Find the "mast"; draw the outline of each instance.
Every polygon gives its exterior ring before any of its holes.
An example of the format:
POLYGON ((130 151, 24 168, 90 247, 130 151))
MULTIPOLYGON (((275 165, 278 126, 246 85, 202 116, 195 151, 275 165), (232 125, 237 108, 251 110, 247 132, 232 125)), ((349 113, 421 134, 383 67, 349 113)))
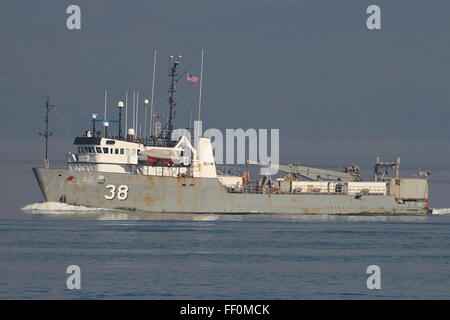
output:
POLYGON ((49 112, 56 106, 50 104, 49 98, 47 95, 46 99, 45 104, 46 111, 44 120, 45 122, 45 129, 43 132, 39 132, 39 136, 40 135, 45 138, 45 149, 44 162, 44 166, 45 168, 49 168, 48 152, 48 138, 54 134, 50 132, 49 131, 49 112))
POLYGON ((170 79, 169 90, 169 111, 167 127, 166 132, 164 137, 164 141, 166 145, 171 145, 171 135, 173 131, 173 126, 172 122, 175 116, 174 112, 175 107, 177 103, 175 99, 176 89, 176 85, 178 78, 177 68, 181 62, 181 55, 176 58, 170 55, 169 67, 170 71, 169 75, 170 79))

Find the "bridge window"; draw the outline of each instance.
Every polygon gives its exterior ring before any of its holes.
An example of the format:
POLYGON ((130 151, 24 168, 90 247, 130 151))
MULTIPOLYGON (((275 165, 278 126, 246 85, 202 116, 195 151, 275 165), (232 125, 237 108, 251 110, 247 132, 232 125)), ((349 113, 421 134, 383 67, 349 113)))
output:
POLYGON ((108 150, 110 149, 104 147, 103 149, 103 153, 106 154, 108 154, 108 150))
POLYGON ((100 147, 96 147, 96 152, 98 153, 102 153, 102 151, 100 147))
POLYGON ((119 154, 119 149, 116 148, 115 150, 115 154, 119 154))
POLYGON ((120 150, 120 154, 123 155, 124 154, 124 150, 122 147, 120 150))

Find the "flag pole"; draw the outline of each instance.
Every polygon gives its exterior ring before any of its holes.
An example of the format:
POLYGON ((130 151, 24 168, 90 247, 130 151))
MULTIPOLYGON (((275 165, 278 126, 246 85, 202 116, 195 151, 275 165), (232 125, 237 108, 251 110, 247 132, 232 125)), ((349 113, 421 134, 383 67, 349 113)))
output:
POLYGON ((201 62, 200 80, 199 98, 198 113, 198 121, 202 120, 201 119, 201 111, 202 95, 202 91, 203 73, 204 53, 204 49, 202 49, 201 62))

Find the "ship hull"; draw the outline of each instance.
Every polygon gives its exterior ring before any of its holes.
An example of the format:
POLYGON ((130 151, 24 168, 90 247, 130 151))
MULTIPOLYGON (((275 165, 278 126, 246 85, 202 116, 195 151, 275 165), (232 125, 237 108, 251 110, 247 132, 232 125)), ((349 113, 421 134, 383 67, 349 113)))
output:
POLYGON ((185 178, 152 176, 136 174, 69 170, 56 169, 33 168, 34 173, 46 201, 61 201, 72 205, 153 212, 194 213, 299 213, 316 214, 320 213, 345 214, 424 214, 429 212, 427 201, 414 201, 402 203, 397 203, 395 197, 390 195, 363 195, 359 196, 338 194, 253 194, 229 193, 217 178, 185 178))

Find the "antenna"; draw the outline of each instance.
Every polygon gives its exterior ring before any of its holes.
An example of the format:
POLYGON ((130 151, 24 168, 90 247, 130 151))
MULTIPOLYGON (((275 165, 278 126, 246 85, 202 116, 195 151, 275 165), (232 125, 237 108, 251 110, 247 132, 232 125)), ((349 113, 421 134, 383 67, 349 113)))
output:
POLYGON ((148 99, 144 99, 145 110, 144 121, 144 138, 148 137, 147 136, 147 114, 149 101, 148 99))
POLYGON ((135 129, 135 108, 136 94, 134 90, 133 92, 133 105, 132 109, 133 107, 132 122, 132 128, 135 129))
POLYGON ((155 83, 156 65, 157 52, 155 49, 154 56, 153 70, 152 87, 150 103, 150 136, 154 135, 153 134, 153 114, 154 96, 155 83))
POLYGON ((127 109, 128 103, 128 91, 126 91, 125 100, 125 134, 127 134, 128 130, 128 113, 127 109))
POLYGON ((39 136, 40 135, 45 138, 45 149, 44 162, 44 166, 45 168, 49 168, 48 152, 48 138, 54 134, 50 132, 49 131, 49 112, 56 106, 50 104, 49 98, 47 95, 46 99, 45 104, 46 111, 44 120, 45 122, 45 129, 43 132, 39 132, 39 136))
POLYGON ((192 128, 192 108, 190 109, 190 113, 189 128, 189 132, 191 132, 192 128))
POLYGON ((135 129, 138 134, 138 130, 139 122, 138 124, 139 114, 139 92, 136 92, 136 120, 135 129))
POLYGON ((204 54, 204 49, 202 49, 201 60, 201 65, 200 80, 199 97, 198 115, 198 121, 201 121, 201 113, 202 95, 202 90, 203 76, 203 72, 204 54))
MULTIPOLYGON (((105 90, 104 103, 104 118, 106 122, 107 116, 107 90, 105 90)), ((106 139, 107 136, 107 125, 105 125, 104 128, 104 135, 106 139)))

